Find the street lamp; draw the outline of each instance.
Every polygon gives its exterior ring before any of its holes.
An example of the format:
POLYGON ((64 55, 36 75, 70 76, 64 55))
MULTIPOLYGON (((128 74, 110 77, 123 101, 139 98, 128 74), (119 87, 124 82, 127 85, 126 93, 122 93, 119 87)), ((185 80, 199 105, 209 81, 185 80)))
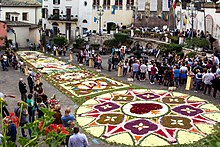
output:
POLYGON ((193 38, 194 24, 194 18, 196 17, 197 13, 197 9, 196 9, 194 4, 196 3, 192 1, 191 2, 189 7, 187 7, 188 14, 191 18, 191 32, 192 30, 191 34, 192 36, 191 37, 193 38))
POLYGON ((104 13, 104 11, 102 7, 100 5, 97 10, 97 13, 99 17, 99 35, 101 36, 102 35, 101 26, 101 19, 104 13))

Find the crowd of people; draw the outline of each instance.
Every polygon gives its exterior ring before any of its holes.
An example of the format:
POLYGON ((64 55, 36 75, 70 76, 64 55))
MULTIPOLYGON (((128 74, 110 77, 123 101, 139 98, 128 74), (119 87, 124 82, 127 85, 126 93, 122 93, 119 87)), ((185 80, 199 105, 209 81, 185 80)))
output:
MULTIPOLYGON (((20 94, 20 99, 17 104, 14 108, 14 112, 10 112, 8 111, 6 103, 4 104, 2 114, 4 122, 8 127, 7 134, 6 134, 11 142, 16 142, 17 133, 17 129, 16 125, 9 116, 12 113, 17 117, 20 118, 20 123, 18 124, 21 128, 21 135, 24 137, 28 138, 28 137, 24 128, 25 125, 43 117, 44 115, 42 108, 48 108, 48 110, 53 111, 54 115, 53 114, 54 119, 53 124, 59 125, 63 125, 71 130, 70 134, 68 135, 64 143, 69 147, 88 146, 88 142, 87 137, 83 134, 79 133, 79 128, 75 124, 75 118, 72 111, 69 107, 65 109, 64 114, 61 113, 61 109, 62 107, 54 94, 50 99, 44 90, 43 83, 39 81, 39 74, 34 72, 30 67, 28 70, 28 75, 26 80, 22 78, 19 79, 17 87, 18 87, 20 94), (21 103, 26 103, 27 107, 21 107, 21 103)), ((12 66, 14 66, 14 59, 21 63, 16 56, 12 51, 7 50, 2 56, 2 67, 3 71, 7 68, 8 70, 12 66)), ((8 95, 0 92, 0 98, 3 98, 7 103, 7 97, 16 97, 13 95, 8 95)), ((31 138, 32 131, 28 129, 29 138, 31 138)), ((24 69, 21 68, 21 72, 24 72, 24 69)))

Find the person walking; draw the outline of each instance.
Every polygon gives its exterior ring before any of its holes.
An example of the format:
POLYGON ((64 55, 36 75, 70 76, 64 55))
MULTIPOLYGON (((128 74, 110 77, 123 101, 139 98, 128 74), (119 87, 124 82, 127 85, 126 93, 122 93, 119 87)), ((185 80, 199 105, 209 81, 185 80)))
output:
POLYGON ((70 136, 68 144, 68 147, 88 147, 88 140, 85 134, 83 134, 79 133, 79 127, 74 127, 73 132, 74 134, 71 136, 70 136))
POLYGON ((23 78, 20 78, 19 83, 19 89, 21 96, 21 100, 25 102, 27 101, 27 97, 26 92, 27 94, 26 84, 23 80, 23 78))
POLYGON ((212 85, 211 81, 214 79, 215 79, 215 77, 213 73, 211 73, 211 70, 207 70, 207 73, 203 75, 202 79, 203 83, 204 81, 205 87, 203 94, 206 94, 207 89, 208 89, 208 93, 210 96, 212 85))

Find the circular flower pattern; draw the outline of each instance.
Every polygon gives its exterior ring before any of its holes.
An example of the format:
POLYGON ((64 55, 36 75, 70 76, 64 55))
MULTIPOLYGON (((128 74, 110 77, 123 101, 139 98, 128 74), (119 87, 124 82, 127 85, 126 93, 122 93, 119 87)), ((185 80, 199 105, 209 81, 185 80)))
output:
POLYGON ((175 92, 169 92, 162 90, 157 90, 137 89, 133 90, 128 90, 118 91, 111 93, 107 93, 96 97, 87 101, 78 108, 76 112, 76 119, 79 125, 87 132, 108 142, 128 145, 133 146, 137 145, 142 146, 157 146, 181 144, 190 144, 203 138, 212 133, 214 125, 219 121, 220 111, 218 108, 204 100, 197 97, 175 92))

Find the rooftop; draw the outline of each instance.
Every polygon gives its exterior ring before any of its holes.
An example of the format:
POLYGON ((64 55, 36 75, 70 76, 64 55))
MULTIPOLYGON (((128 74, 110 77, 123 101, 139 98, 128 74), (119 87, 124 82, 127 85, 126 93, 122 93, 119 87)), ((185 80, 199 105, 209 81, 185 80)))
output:
POLYGON ((2 0, 2 4, 3 8, 5 6, 13 6, 20 7, 23 6, 21 7, 26 6, 33 6, 31 7, 36 6, 41 6, 41 3, 36 0, 2 0))
POLYGON ((11 27, 9 26, 14 27, 23 27, 27 26, 28 27, 29 25, 30 29, 38 28, 39 27, 35 24, 28 23, 19 21, 5 21, 7 25, 7 26, 11 27))

